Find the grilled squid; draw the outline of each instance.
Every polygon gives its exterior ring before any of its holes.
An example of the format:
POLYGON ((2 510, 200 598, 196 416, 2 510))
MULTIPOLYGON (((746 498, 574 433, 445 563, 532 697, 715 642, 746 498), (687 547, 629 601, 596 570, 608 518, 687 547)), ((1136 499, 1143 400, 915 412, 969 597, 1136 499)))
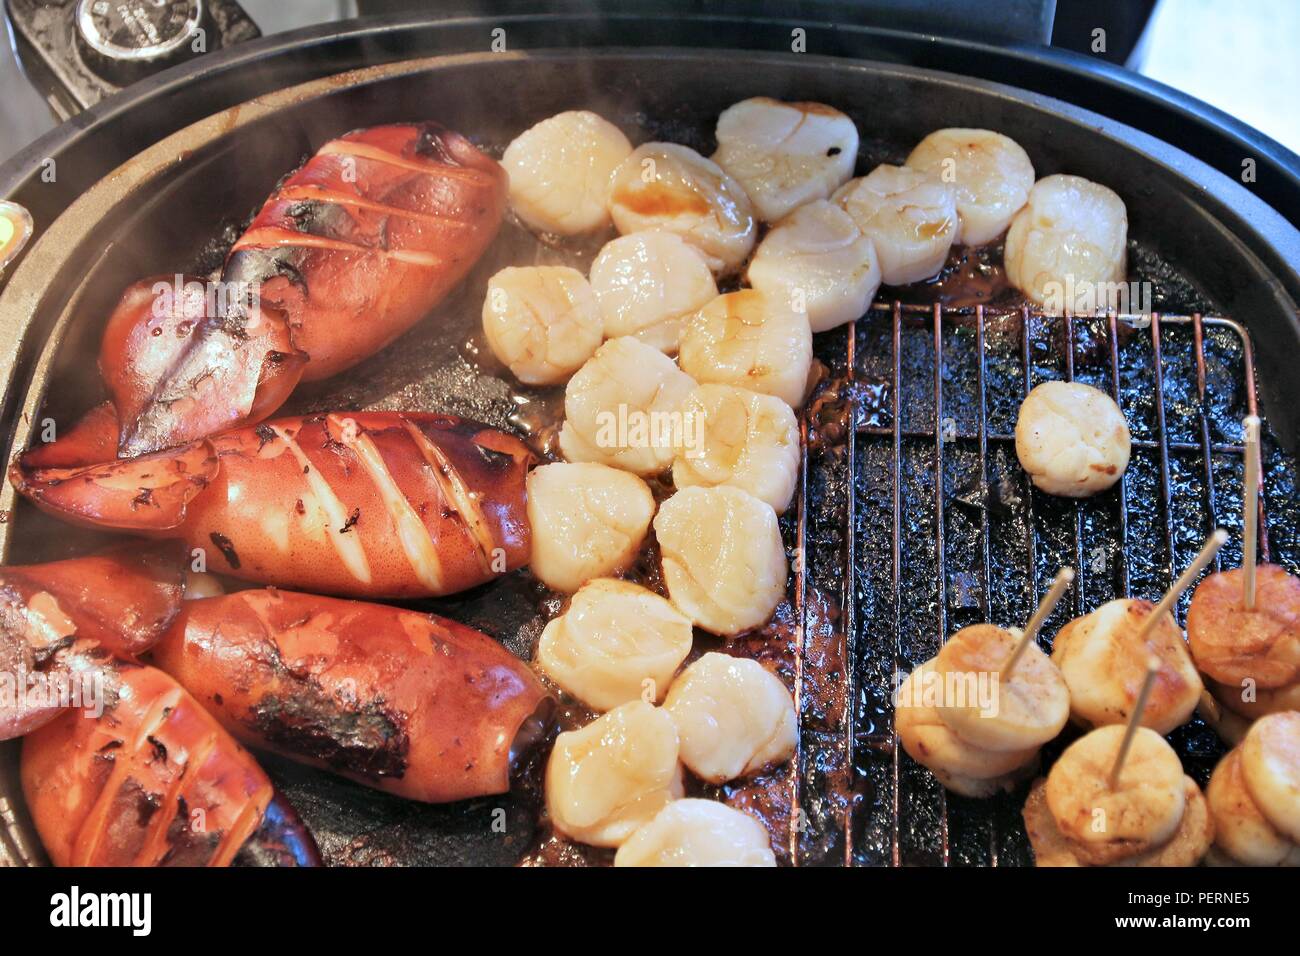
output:
POLYGON ((874 244, 842 208, 824 199, 800 207, 782 220, 762 239, 747 269, 747 280, 755 290, 789 304, 791 310, 806 316, 813 332, 823 332, 864 315, 881 283, 881 273, 874 244))
POLYGON ((1146 727, 1138 727, 1116 783, 1112 787, 1110 775, 1127 728, 1113 724, 1092 731, 1067 748, 1053 766, 1046 780, 1035 783, 1024 808, 1024 820, 1038 866, 1125 866, 1158 867, 1194 866, 1207 852, 1214 836, 1214 823, 1205 798, 1193 780, 1185 775, 1175 751, 1160 735, 1146 727))
POLYGON ((1124 416, 1118 405, 1105 392, 1080 382, 1049 381, 1041 383, 1032 389, 1020 407, 1015 430, 1017 457, 1034 484, 1044 492, 1065 497, 1086 497, 1108 489, 1118 481, 1127 467, 1131 450, 1131 436, 1124 416))
POLYGON ((502 164, 508 174, 510 206, 525 224, 540 232, 568 236, 591 232, 609 226, 608 206, 612 173, 633 150, 630 141, 616 126, 591 111, 565 111, 541 121, 514 139, 503 153, 502 164))
POLYGON ((100 665, 107 676, 104 712, 96 718, 71 709, 23 740, 20 776, 29 812, 51 860, 58 866, 224 866, 232 863, 299 866, 319 864, 317 846, 296 815, 248 753, 174 679, 155 668, 106 659, 100 665))
POLYGON ((690 487, 679 491, 662 504, 653 524, 661 552, 664 578, 671 601, 698 626, 714 634, 733 635, 762 625, 768 620, 785 594, 788 566, 775 512, 770 505, 737 488, 722 486, 712 488, 690 487))
POLYGON ((635 149, 613 173, 610 213, 621 235, 653 229, 675 233, 698 250, 715 274, 722 275, 736 272, 748 256, 756 241, 757 227, 751 203, 743 188, 717 164, 684 145, 651 141, 635 149))
POLYGON ((177 615, 187 585, 183 550, 174 543, 145 545, 133 543, 100 554, 33 565, 0 567, 0 675, 13 683, 0 696, 0 740, 21 736, 54 719, 65 707, 63 696, 27 691, 65 683, 70 701, 73 690, 89 691, 100 678, 98 661, 105 654, 134 659, 154 645, 177 615))
POLYGON ((802 404, 807 389, 812 356, 812 340, 808 319, 794 311, 782 298, 767 296, 751 288, 718 296, 687 320, 680 344, 679 360, 682 370, 697 382, 732 385, 775 396, 795 408, 802 404))
POLYGON ((598 302, 606 337, 630 335, 669 354, 676 354, 684 318, 716 297, 717 289, 712 273, 700 253, 675 233, 655 230, 632 233, 612 240, 603 247, 591 265, 590 281, 598 302))
POLYGON ((831 199, 850 215, 864 234, 872 240, 884 284, 902 285, 929 279, 941 270, 959 230, 954 186, 940 178, 915 168, 881 165, 866 176, 852 180, 838 190, 831 199))
POLYGON ((359 597, 414 597, 447 594, 468 588, 528 562, 529 536, 524 503, 524 475, 532 456, 521 442, 507 434, 460 419, 424 413, 362 412, 287 418, 229 432, 167 452, 86 467, 32 467, 26 458, 9 472, 17 489, 47 511, 76 523, 184 540, 193 549, 202 549, 207 570, 254 582, 359 597))
POLYGON ((1056 636, 1051 656, 1069 686, 1071 714, 1078 723, 1090 727, 1127 723, 1144 681, 1149 660, 1153 657, 1160 662, 1140 723, 1164 735, 1190 720, 1204 688, 1172 613, 1166 612, 1140 645, 1135 641, 1143 622, 1154 609, 1149 601, 1121 599, 1106 603, 1089 614, 1069 622, 1056 636))
POLYGON ((545 782, 546 804, 552 824, 560 832, 576 840, 595 846, 616 847, 627 841, 638 828, 651 821, 664 807, 684 794, 677 734, 671 715, 639 699, 617 707, 581 729, 558 735, 548 763, 545 782))
POLYGON ((617 851, 614 863, 615 867, 673 867, 696 866, 721 867, 776 867, 768 830, 750 815, 716 801, 699 799, 681 799, 668 804, 651 820, 636 830, 617 851))
POLYGON ((716 129, 717 150, 712 159, 741 184, 761 219, 774 223, 798 207, 815 200, 825 199, 852 176, 860 139, 853 121, 841 112, 821 103, 805 102, 790 103, 757 96, 732 105, 719 116, 716 129))
POLYGON ((1066 311, 1085 313, 1118 309, 1120 304, 1112 300, 1114 285, 1125 280, 1127 229, 1127 210, 1121 198, 1108 188, 1077 176, 1052 175, 1038 181, 1029 192, 1027 205, 1017 213, 1007 233, 1004 255, 1005 273, 1012 284, 1047 312, 1059 315, 1066 311))
POLYGON ((526 750, 543 737, 550 717, 551 698, 526 666, 488 636, 442 617, 387 606, 272 589, 251 589, 224 596, 189 601, 153 651, 153 660, 207 707, 244 743, 341 774, 369 786, 416 801, 446 802, 509 790, 511 769, 526 750))
POLYGON ((907 166, 930 174, 954 185, 960 226, 953 242, 970 245, 987 243, 1002 234, 1025 203, 1034 184, 1034 170, 1028 155, 1015 141, 1002 134, 982 129, 950 128, 936 131, 925 137, 913 150, 906 161, 907 166))
POLYGON ((216 287, 198 278, 155 277, 129 287, 107 324, 99 361, 113 404, 112 414, 94 420, 121 457, 132 457, 180 445, 272 415, 297 383, 329 377, 376 352, 424 317, 468 272, 495 236, 505 205, 507 182, 503 169, 459 135, 432 123, 383 126, 351 132, 327 143, 299 169, 285 178, 232 248, 216 287))

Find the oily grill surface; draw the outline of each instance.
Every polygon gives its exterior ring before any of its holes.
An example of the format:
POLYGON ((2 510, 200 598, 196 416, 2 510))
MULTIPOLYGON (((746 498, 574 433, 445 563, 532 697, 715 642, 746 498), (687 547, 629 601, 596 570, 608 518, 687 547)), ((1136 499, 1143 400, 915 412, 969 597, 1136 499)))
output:
MULTIPOLYGON (((1130 278, 1152 282, 1155 307, 1171 313, 1155 322, 1127 317, 1052 319, 1025 311, 1002 275, 1000 248, 956 252, 936 282, 894 290, 857 322, 815 337, 819 383, 801 418, 804 449, 797 499, 781 521, 792 571, 787 598, 765 629, 723 641, 697 631, 693 657, 713 649, 759 658, 788 681, 800 720, 799 750, 790 764, 757 778, 694 790, 745 808, 767 822, 779 861, 799 865, 1026 865, 1033 862, 1020 818, 1024 791, 980 802, 948 794, 894 744, 891 700, 895 677, 935 654, 945 634, 978 621, 1021 625, 1059 566, 1079 569, 1075 590, 1043 628, 1045 644, 1066 620, 1117 596, 1158 597, 1215 524, 1239 529, 1242 473, 1241 417, 1257 410, 1251 349, 1242 326, 1218 317, 1188 278, 1135 242, 1130 247, 1130 278), (1030 491, 1010 438, 1022 395, 1041 380, 1073 377, 1116 395, 1134 435, 1133 458, 1121 485, 1077 504, 1030 491)), ((509 222, 471 276, 431 317, 388 349, 344 375, 298 392, 282 414, 343 409, 416 409, 461 415, 518 431, 544 456, 553 455, 564 390, 522 388, 492 357, 481 336, 479 316, 488 277, 507 264, 568 264, 584 270, 606 237, 580 245, 548 242, 509 222)), ((580 865, 609 863, 613 854, 558 840, 544 823, 540 760, 522 771, 510 794, 437 807, 401 800, 268 755, 258 755, 336 865, 580 865)), ((453 598, 412 603, 493 634, 524 660, 564 600, 523 571, 453 598)), ((1294 464, 1265 437, 1264 554, 1296 571, 1300 559, 1294 464)), ((15 515, 14 563, 83 553, 102 536, 70 529, 22 504, 15 515)), ((1189 772, 1204 784, 1222 747, 1198 718, 1172 738, 1189 772)), ((89 387, 66 376, 51 384, 44 413, 69 422, 89 404, 89 387)), ((692 128, 657 127, 642 116, 613 118, 645 139, 671 139, 710 152, 707 136, 692 128)), ((216 268, 241 224, 232 221, 200 261, 169 264, 201 274, 216 268)), ((903 158, 905 148, 865 141, 858 169, 903 158)), ((630 576, 661 590, 653 541, 630 576)), ((71 348, 92 357, 99 327, 92 322, 71 348)), ((579 726, 592 716, 576 706, 565 708, 561 727, 579 726)), ((1220 555, 1229 567, 1239 561, 1237 534, 1220 555)), ((499 156, 503 143, 483 145, 499 156)))

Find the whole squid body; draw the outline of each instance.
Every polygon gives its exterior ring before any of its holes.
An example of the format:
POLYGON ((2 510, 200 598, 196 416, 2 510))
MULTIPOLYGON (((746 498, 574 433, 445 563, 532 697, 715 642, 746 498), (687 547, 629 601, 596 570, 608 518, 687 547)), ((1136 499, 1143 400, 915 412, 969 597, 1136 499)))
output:
POLYGON ((330 769, 364 784, 411 800, 445 802, 508 791, 513 771, 550 730, 555 704, 528 667, 490 637, 452 621, 400 608, 271 589, 256 589, 189 601, 153 651, 152 660, 202 701, 233 735, 253 748, 270 750, 306 764, 330 769))
POLYGON ((522 442, 504 432, 453 417, 422 413, 358 412, 279 419, 149 455, 79 466, 49 464, 62 443, 35 447, 10 468, 14 487, 46 510, 75 523, 185 540, 191 549, 204 548, 206 569, 259 583, 353 597, 404 598, 444 595, 477 585, 528 562, 531 538, 525 508, 525 475, 533 456, 522 442))
POLYGON ((59 865, 313 865, 320 860, 312 837, 249 754, 176 681, 163 672, 128 659, 154 645, 178 616, 184 591, 184 555, 174 546, 152 545, 37 565, 0 567, 0 739, 24 735, 20 773, 28 808, 52 861, 59 865))
POLYGON ((106 326, 98 362, 110 399, 81 425, 94 431, 96 452, 108 448, 124 459, 183 444, 271 416, 298 383, 332 376, 376 352, 420 320, 462 280, 495 237, 504 212, 508 179, 500 166, 459 135, 432 123, 372 127, 333 139, 280 183, 231 250, 216 284, 194 276, 154 276, 127 288, 106 326))

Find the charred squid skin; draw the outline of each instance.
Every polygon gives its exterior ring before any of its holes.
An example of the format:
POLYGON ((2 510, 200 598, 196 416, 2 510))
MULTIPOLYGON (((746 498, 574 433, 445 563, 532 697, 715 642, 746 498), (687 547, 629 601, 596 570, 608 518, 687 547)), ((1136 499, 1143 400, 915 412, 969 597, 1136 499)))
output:
POLYGON ((492 638, 448 619, 388 606, 266 588, 192 601, 154 650, 152 660, 178 680, 244 744, 340 774, 374 788, 422 802, 446 802, 509 791, 515 769, 548 738, 555 704, 529 668, 492 638))

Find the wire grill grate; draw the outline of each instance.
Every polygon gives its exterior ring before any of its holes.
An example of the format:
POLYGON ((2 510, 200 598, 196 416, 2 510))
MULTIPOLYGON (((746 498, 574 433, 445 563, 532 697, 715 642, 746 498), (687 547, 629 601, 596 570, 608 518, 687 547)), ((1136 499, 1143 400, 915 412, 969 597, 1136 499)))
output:
MULTIPOLYGON (((1194 315, 1051 317, 1025 309, 949 308, 877 302, 863 319, 818 337, 818 355, 851 392, 852 425, 834 445, 809 451, 807 415, 799 490, 785 526, 794 566, 791 598, 798 624, 794 668, 801 745, 791 775, 790 859, 801 865, 1024 865, 1032 862, 1019 815, 1023 792, 978 802, 948 793, 895 745, 891 700, 895 679, 935 653, 947 634, 971 623, 1022 624, 1060 565, 1079 570, 1071 601, 1062 601, 1039 635, 1043 644, 1070 618, 1118 596, 1159 597, 1214 526, 1239 527, 1243 460, 1240 419, 1257 411, 1254 365, 1248 333, 1232 319, 1194 315), (1134 438, 1131 465, 1115 489, 1075 503, 1031 489, 1015 458, 1013 429, 1018 404, 1033 385, 1050 378, 1085 381, 1113 395, 1124 412, 1134 438)), ((1190 773, 1203 782, 1221 750, 1215 734, 1197 719, 1172 738, 1190 773)), ((1264 494, 1260 494, 1260 555, 1269 556, 1264 494)), ((1240 550, 1235 537, 1222 558, 1231 564, 1240 550)))

